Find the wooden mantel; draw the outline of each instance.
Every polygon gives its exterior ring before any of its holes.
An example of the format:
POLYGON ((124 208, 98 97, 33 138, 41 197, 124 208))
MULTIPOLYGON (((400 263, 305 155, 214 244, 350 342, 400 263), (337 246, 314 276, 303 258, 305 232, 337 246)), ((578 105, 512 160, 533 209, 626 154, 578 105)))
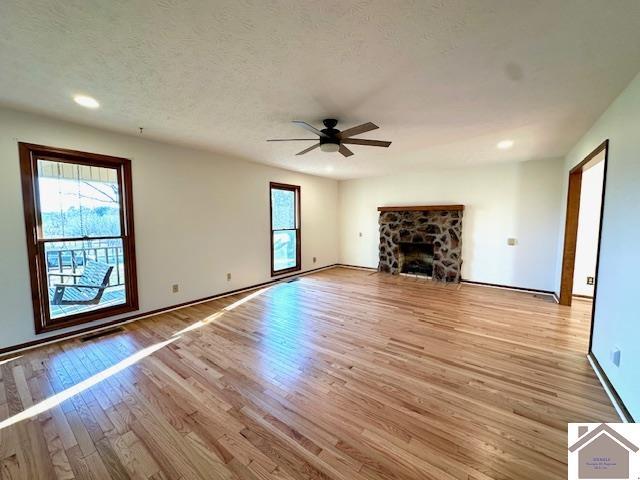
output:
POLYGON ((378 207, 378 212, 387 212, 410 211, 460 211, 464 210, 464 205, 427 205, 425 206, 386 206, 378 207))

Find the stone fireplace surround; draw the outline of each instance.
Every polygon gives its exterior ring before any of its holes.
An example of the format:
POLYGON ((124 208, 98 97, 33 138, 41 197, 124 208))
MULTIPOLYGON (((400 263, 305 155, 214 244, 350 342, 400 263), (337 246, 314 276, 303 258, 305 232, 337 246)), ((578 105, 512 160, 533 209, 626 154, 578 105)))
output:
POLYGON ((450 283, 459 283, 461 276, 461 231, 464 205, 432 205, 427 206, 379 207, 379 227, 380 235, 378 271, 396 274, 400 274, 400 242, 423 243, 432 243, 434 252, 432 280, 450 283))

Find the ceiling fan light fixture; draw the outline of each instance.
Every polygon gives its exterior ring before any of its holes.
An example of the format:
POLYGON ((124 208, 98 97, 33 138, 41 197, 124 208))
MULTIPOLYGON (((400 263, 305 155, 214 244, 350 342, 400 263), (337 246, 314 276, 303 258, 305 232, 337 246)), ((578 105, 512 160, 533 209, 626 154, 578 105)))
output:
POLYGON ((321 151, 326 152, 334 153, 339 151, 340 145, 336 143, 321 143, 320 148, 321 151))

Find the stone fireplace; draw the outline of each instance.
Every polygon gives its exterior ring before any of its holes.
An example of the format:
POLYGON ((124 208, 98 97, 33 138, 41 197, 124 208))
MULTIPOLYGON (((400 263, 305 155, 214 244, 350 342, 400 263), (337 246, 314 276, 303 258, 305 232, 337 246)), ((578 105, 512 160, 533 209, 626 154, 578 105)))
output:
POLYGON ((439 205, 432 206, 379 207, 380 214, 379 221, 380 240, 379 249, 379 271, 395 274, 404 273, 418 274, 430 277, 435 281, 459 283, 462 262, 461 253, 461 234, 463 205, 439 205))

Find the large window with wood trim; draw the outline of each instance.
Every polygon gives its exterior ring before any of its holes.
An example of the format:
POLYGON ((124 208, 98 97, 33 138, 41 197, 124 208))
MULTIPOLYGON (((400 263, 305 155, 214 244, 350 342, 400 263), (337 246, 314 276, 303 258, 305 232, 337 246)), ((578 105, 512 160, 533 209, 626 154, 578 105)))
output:
POLYGON ((299 270, 301 269, 301 242, 300 219, 300 186, 270 182, 271 233, 271 274, 274 276, 299 270))
POLYGON ((135 310, 138 306, 131 183, 131 165, 128 159, 19 143, 24 209, 36 333, 75 325, 135 310))

